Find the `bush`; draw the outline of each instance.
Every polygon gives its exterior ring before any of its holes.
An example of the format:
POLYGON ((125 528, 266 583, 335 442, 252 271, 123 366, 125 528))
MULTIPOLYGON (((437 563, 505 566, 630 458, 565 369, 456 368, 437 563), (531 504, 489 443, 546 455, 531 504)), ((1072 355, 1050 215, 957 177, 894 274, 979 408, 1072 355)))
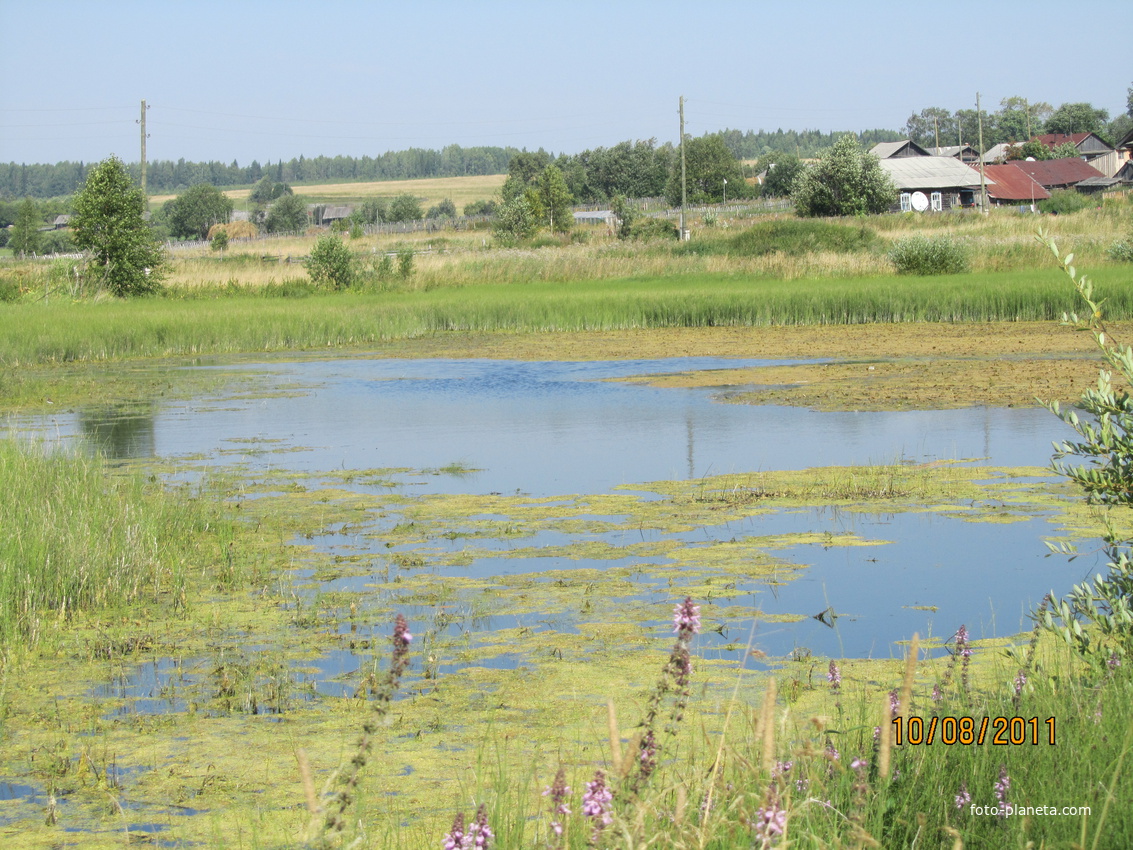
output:
POLYGON ((646 241, 658 239, 677 239, 679 234, 677 225, 665 218, 643 216, 634 220, 630 226, 628 235, 630 239, 646 241))
POLYGON ((1107 252, 1110 259, 1120 262, 1133 262, 1133 232, 1130 235, 1123 239, 1118 240, 1111 244, 1107 252))
POLYGON ((452 200, 446 198, 436 205, 429 208, 425 216, 428 219, 440 219, 455 218, 457 215, 457 210, 452 200))
POLYGON ((349 288, 355 278, 355 261, 353 255, 340 239, 334 236, 324 236, 318 240, 305 264, 312 281, 317 284, 328 283, 335 289, 349 288))
POLYGON ((934 239, 919 236, 900 241, 888 252, 887 257, 894 265, 899 274, 929 275, 950 274, 959 274, 967 271, 969 267, 969 259, 966 247, 947 238, 934 239))
POLYGON ((21 294, 19 284, 13 279, 5 277, 0 277, 0 303, 8 303, 16 301, 20 298, 21 294))
POLYGON ((1039 202, 1038 207, 1042 212, 1050 214, 1070 214, 1093 206, 1096 201, 1072 189, 1052 190, 1050 198, 1039 202))
POLYGON ((489 200, 477 200, 471 202, 464 207, 463 212, 464 216, 487 216, 494 215, 498 209, 498 205, 495 201, 489 200))

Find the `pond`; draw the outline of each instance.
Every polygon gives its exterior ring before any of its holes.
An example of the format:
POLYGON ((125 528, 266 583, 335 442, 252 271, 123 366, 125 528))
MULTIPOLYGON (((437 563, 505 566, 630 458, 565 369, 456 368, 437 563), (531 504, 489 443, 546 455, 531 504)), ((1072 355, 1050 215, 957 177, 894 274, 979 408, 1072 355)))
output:
MULTIPOLYGON (((653 387, 617 380, 631 376, 767 365, 773 362, 702 357, 608 362, 539 362, 482 360, 332 359, 314 358, 207 366, 243 376, 239 392, 15 421, 18 430, 49 440, 87 439, 112 457, 190 459, 209 465, 307 474, 347 470, 409 470, 383 475, 381 485, 353 487, 378 493, 397 487, 415 497, 443 494, 573 499, 582 494, 630 493, 640 500, 662 499, 649 482, 699 479, 705 476, 841 465, 956 461, 987 467, 1044 466, 1066 426, 1041 408, 890 412, 818 412, 799 408, 726 403, 728 391, 653 387)), ((796 622, 760 622, 754 640, 771 656, 800 650, 849 657, 888 657, 915 630, 947 639, 963 621, 976 636, 1013 634, 1030 627, 1025 615, 1048 589, 1064 590, 1092 568, 1046 557, 1041 537, 1055 532, 1043 510, 992 525, 954 514, 907 512, 875 514, 818 508, 781 510, 678 533, 654 533, 652 539, 691 546, 743 538, 780 538, 764 550, 798 569, 737 579, 716 602, 729 611, 715 642, 742 659, 737 646, 751 630, 751 610, 796 622), (851 534, 861 546, 826 546, 813 537, 851 534), (790 535, 810 535, 808 542, 793 545, 790 535)), ((530 531, 520 519, 512 533, 531 539, 469 547, 459 534, 438 557, 433 545, 420 570, 483 579, 546 571, 627 568, 665 576, 665 558, 633 556, 589 558, 568 549, 571 543, 623 545, 628 533, 623 527, 554 536, 545 525, 530 531), (521 556, 491 550, 523 545, 521 556)), ((380 537, 395 521, 389 519, 361 545, 358 531, 318 536, 320 549, 386 559, 393 544, 380 537)), ((652 626, 664 633, 665 602, 681 590, 669 571, 666 583, 644 581, 630 600, 662 611, 652 626)), ((543 613, 492 612, 478 628, 534 627, 543 613)), ((369 577, 339 580, 332 589, 365 594, 369 577)), ((310 592, 328 590, 317 582, 305 585, 310 592)), ((556 628, 571 628, 569 615, 556 628)))

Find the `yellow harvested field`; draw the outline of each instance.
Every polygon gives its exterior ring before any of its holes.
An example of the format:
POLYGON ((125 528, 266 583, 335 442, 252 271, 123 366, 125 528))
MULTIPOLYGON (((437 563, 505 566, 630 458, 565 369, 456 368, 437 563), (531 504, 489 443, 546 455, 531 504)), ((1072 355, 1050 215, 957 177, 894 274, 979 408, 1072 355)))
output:
MULTIPOLYGON (((342 203, 362 202, 369 198, 382 197, 391 198, 404 193, 409 193, 420 199, 423 207, 427 208, 447 198, 451 199, 460 212, 466 204, 476 200, 489 200, 497 195, 506 178, 503 174, 393 181, 383 181, 293 186, 294 192, 315 202, 342 203)), ((247 199, 251 189, 225 190, 225 195, 237 202, 238 208, 242 208, 241 202, 247 199)), ((155 195, 150 197, 151 209, 167 201, 173 199, 176 195, 155 195)))

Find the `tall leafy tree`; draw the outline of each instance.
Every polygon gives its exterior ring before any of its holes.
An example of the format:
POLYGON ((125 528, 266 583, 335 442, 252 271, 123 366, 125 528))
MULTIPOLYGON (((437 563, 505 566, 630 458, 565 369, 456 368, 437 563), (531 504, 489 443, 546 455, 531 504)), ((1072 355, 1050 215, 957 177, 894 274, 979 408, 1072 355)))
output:
POLYGON ((1070 134, 1091 132, 1100 134, 1105 132, 1109 116, 1108 110, 1093 107, 1090 103, 1065 103, 1052 113, 1046 123, 1045 130, 1048 133, 1070 134))
POLYGON ((292 194, 288 194, 281 197, 273 203, 266 215, 265 224, 266 229, 271 233, 290 232, 298 232, 304 230, 308 223, 308 218, 306 204, 302 197, 292 194))
POLYGON ((801 172, 792 194, 799 216, 839 216, 884 213, 897 198, 897 190, 889 176, 882 170, 879 160, 867 151, 863 150, 854 136, 846 134, 818 163, 807 167, 801 172))
POLYGON ((573 216, 571 206, 573 199, 560 169, 555 165, 551 164, 544 169, 538 180, 538 192, 540 204, 548 227, 553 231, 566 232, 573 226, 573 216))
POLYGON ((8 243, 9 247, 18 255, 24 256, 38 252, 42 242, 39 230, 41 219, 38 209, 34 201, 26 197, 19 205, 15 222, 12 229, 8 243))
MULTIPOLYGON (((687 196, 689 201, 695 203, 719 202, 723 199, 725 191, 733 198, 745 197, 750 194, 739 163, 720 134, 685 140, 685 165, 687 196)), ((665 196, 673 206, 679 205, 682 198, 680 153, 674 159, 665 196)))
POLYGON ((756 167, 761 171, 767 172, 763 184, 763 194, 769 197, 785 197, 790 195, 793 190, 794 184, 803 167, 802 163, 794 154, 772 153, 760 159, 756 167))
POLYGON ((414 221, 422 219, 424 215, 420 202, 416 196, 410 193, 402 193, 395 197, 389 206, 389 220, 398 222, 405 221, 414 221))
POLYGON ((1048 103, 1040 101, 1031 103, 1028 99, 1018 96, 1011 96, 1000 101, 1000 110, 994 114, 994 128, 992 136, 985 136, 985 141, 993 138, 998 142, 1019 142, 1028 140, 1038 133, 1053 112, 1053 107, 1048 103))
POLYGON ((90 170, 82 188, 75 197, 73 214, 70 222, 76 246, 91 251, 90 263, 97 271, 104 285, 115 295, 124 296, 142 294, 156 290, 165 258, 143 217, 145 201, 141 191, 131 180, 122 162, 113 155, 90 170))
POLYGON ((166 203, 163 210, 168 220, 170 232, 174 237, 190 239, 205 239, 212 225, 228 223, 233 209, 233 202, 215 187, 209 184, 199 184, 192 187, 178 197, 166 203))

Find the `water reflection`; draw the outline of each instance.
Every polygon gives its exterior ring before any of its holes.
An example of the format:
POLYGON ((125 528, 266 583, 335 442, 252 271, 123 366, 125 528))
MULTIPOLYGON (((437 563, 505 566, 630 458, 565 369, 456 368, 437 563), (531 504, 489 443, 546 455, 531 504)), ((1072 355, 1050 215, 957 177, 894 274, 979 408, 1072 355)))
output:
POLYGON ((155 411, 152 405, 141 406, 131 404, 83 409, 77 415, 77 423, 81 434, 89 443, 108 458, 117 459, 150 458, 155 455, 156 438, 155 411))

